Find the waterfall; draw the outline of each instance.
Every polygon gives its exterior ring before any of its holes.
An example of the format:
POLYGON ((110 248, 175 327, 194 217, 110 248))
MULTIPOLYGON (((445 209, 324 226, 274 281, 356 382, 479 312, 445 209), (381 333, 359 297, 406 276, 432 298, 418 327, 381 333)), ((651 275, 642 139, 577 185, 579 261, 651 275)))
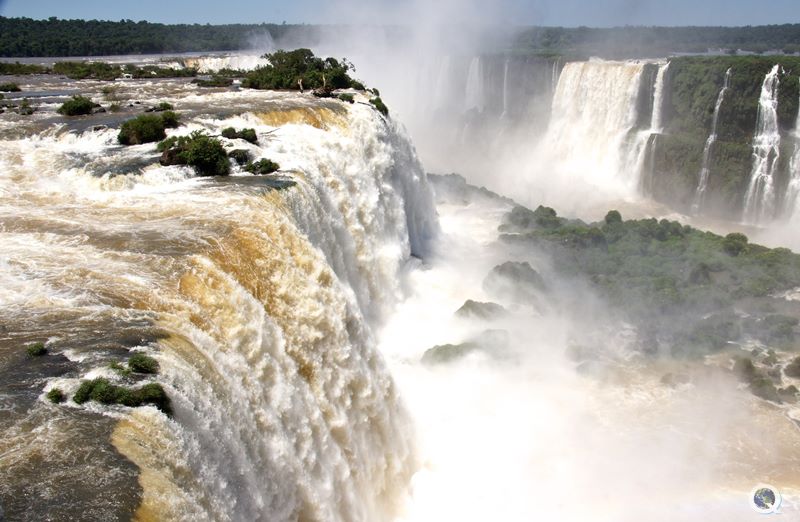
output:
POLYGON ((698 213, 704 201, 708 178, 710 171, 709 165, 711 149, 717 138, 717 128, 720 109, 729 86, 729 82, 731 74, 730 67, 725 73, 723 86, 720 91, 717 98, 713 114, 711 131, 705 143, 702 159, 702 164, 697 188, 692 206, 692 213, 698 213))
POLYGON ((800 217, 800 104, 799 102, 798 113, 793 134, 793 138, 795 142, 793 154, 789 164, 789 181, 784 199, 784 215, 788 218, 796 220, 800 217))
POLYGON ((555 93, 558 85, 559 77, 559 67, 561 58, 557 57, 553 62, 552 66, 551 75, 551 92, 555 93))
POLYGON ((777 112, 780 65, 776 64, 765 77, 760 94, 757 123, 753 146, 753 163, 748 188, 745 196, 743 216, 745 222, 753 224, 760 224, 774 217, 775 204, 774 177, 779 162, 781 137, 779 131, 777 112))
POLYGON ((452 66, 450 56, 444 56, 441 60, 435 82, 434 86, 433 97, 434 102, 433 105, 434 109, 442 109, 452 105, 452 99, 451 87, 452 77, 452 66))
POLYGON ((651 123, 651 131, 654 133, 663 133, 663 114, 665 77, 669 67, 669 61, 667 63, 659 67, 654 86, 654 94, 653 111, 651 123))
MULTIPOLYGON (((411 433, 393 381, 375 347, 373 327, 400 296, 398 271, 411 254, 423 255, 437 228, 430 187, 404 131, 365 104, 319 103, 288 94, 254 92, 194 95, 190 85, 177 83, 173 100, 196 96, 201 109, 224 107, 242 115, 222 118, 184 111, 187 125, 172 132, 182 135, 198 129, 217 135, 227 126, 256 128, 260 144, 234 143, 255 158, 270 157, 298 184, 284 191, 270 190, 267 178, 240 173, 223 179, 198 179, 187 166, 162 167, 153 159, 154 145, 120 148, 114 128, 68 134, 59 129, 0 143, 0 230, 2 237, 3 325, 13 331, 30 331, 34 324, 73 360, 81 374, 50 380, 71 395, 83 377, 122 378, 107 366, 127 350, 91 339, 128 335, 160 361, 159 379, 173 401, 173 420, 153 408, 123 409, 93 403, 59 409, 40 401, 50 422, 67 424, 77 438, 97 421, 93 417, 119 419, 111 437, 118 451, 138 466, 143 493, 138 518, 181 520, 390 520, 416 463, 411 433), (135 328, 157 331, 146 337, 135 328)), ((39 454, 70 451, 41 436, 35 440, 19 439, 22 449, 32 445, 39 454)), ((162 99, 167 91, 159 84, 156 91, 136 91, 147 104, 162 99)), ((113 467, 95 472, 114 474, 113 467)))
POLYGON ((485 103, 483 77, 483 69, 480 57, 474 57, 471 61, 468 69, 465 93, 465 98, 464 111, 475 109, 482 111, 485 103))
POLYGON ((558 169, 564 179, 580 180, 603 189, 629 195, 637 188, 641 171, 644 149, 650 134, 649 130, 636 133, 637 105, 644 68, 643 62, 617 62, 593 60, 586 62, 570 62, 565 65, 559 78, 552 105, 552 117, 540 150, 558 169))
POLYGON ((503 81, 502 102, 503 111, 501 115, 501 119, 506 117, 508 113, 508 89, 509 61, 510 61, 507 57, 504 63, 503 81))

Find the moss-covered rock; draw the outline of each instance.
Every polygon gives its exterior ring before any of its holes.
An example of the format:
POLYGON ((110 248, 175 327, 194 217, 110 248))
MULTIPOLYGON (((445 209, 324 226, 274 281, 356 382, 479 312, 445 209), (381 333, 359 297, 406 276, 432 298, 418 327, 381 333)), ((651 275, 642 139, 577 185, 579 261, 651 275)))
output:
POLYGON ((228 157, 234 160, 238 165, 243 166, 250 162, 250 156, 247 150, 241 149, 235 149, 228 152, 228 157))
POLYGON ((527 262, 514 262, 510 261, 494 267, 483 281, 483 288, 487 293, 502 298, 508 298, 516 302, 529 303, 536 302, 538 294, 547 290, 544 281, 540 274, 527 262))
POLYGON ((505 316, 509 313, 503 306, 492 302, 480 302, 472 300, 467 300, 455 313, 456 316, 467 318, 475 318, 487 320, 491 320, 500 318, 505 316))
POLYGON ((221 134, 224 138, 231 139, 241 139, 253 144, 258 144, 258 138, 255 130, 251 128, 246 128, 238 131, 232 127, 229 127, 222 130, 221 134))
POLYGON ((338 99, 344 102, 352 104, 356 101, 353 95, 348 93, 342 93, 337 96, 338 99))
POLYGON ((248 163, 244 168, 244 170, 253 174, 262 175, 272 174, 280 169, 280 167, 277 163, 265 158, 263 158, 255 162, 248 163))
POLYGON ((453 362, 466 356, 473 352, 480 351, 488 355, 495 357, 505 357, 509 344, 509 338, 508 333, 504 330, 486 330, 478 336, 463 343, 455 344, 438 345, 428 350, 424 353, 421 361, 425 364, 432 365, 448 363, 453 362))

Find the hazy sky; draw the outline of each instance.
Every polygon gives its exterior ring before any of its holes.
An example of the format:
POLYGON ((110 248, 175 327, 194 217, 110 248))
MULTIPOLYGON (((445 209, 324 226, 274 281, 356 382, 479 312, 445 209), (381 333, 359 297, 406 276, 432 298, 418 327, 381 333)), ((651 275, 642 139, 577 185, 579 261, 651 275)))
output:
POLYGON ((50 17, 118 20, 126 19, 173 23, 252 23, 256 22, 323 23, 347 22, 353 15, 361 21, 368 20, 376 24, 414 22, 435 9, 437 18, 447 20, 487 21, 520 25, 610 26, 615 25, 753 25, 800 22, 800 0, 479 0, 448 1, 428 0, 300 0, 288 1, 266 0, 146 0, 125 1, 96 0, 0 0, 0 16, 50 17), (470 15, 465 18, 461 8, 470 15))

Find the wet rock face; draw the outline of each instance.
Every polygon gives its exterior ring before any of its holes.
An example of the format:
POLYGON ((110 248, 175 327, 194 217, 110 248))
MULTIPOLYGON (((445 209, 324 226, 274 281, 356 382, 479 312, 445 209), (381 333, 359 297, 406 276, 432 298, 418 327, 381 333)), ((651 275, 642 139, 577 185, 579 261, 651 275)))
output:
POLYGON ((514 302, 522 304, 536 301, 537 295, 546 290, 545 282, 539 273, 527 262, 515 262, 509 261, 495 267, 488 275, 484 281, 483 286, 484 290, 491 295, 503 298, 507 298, 514 302))
POLYGON ((486 320, 490 320, 500 318, 508 314, 506 308, 496 303, 490 302, 480 302, 472 300, 467 300, 455 313, 456 316, 464 318, 476 318, 486 320))

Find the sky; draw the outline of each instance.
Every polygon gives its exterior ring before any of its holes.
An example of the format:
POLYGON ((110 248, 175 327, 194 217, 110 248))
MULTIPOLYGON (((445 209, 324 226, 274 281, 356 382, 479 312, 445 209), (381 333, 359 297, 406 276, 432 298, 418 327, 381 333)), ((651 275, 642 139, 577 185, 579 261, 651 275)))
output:
MULTIPOLYGON (((426 11, 438 4, 438 0, 423 0, 429 6, 420 10, 421 0, 298 0, 288 1, 266 0, 142 0, 120 2, 105 0, 0 0, 0 15, 10 17, 22 16, 41 19, 51 17, 115 20, 126 19, 168 23, 282 23, 344 23, 353 20, 378 24, 417 23, 426 11)), ((757 25, 783 23, 800 23, 800 0, 464 0, 448 2, 450 11, 442 19, 476 21, 516 25, 585 26, 600 27, 622 25, 757 25)))

